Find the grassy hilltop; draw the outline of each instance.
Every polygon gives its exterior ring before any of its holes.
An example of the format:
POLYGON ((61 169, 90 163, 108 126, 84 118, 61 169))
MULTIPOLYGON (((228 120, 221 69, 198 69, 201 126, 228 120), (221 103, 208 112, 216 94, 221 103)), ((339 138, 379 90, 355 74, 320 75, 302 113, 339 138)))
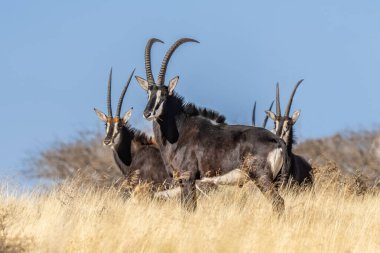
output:
POLYGON ((251 182, 242 187, 226 186, 205 194, 198 192, 198 208, 195 213, 189 214, 182 210, 178 200, 160 201, 151 199, 145 186, 141 186, 129 200, 123 197, 121 174, 114 164, 110 151, 102 146, 100 134, 86 133, 67 143, 57 143, 43 152, 33 161, 30 172, 37 177, 60 179, 60 183, 50 188, 36 189, 30 192, 16 191, 13 186, 4 184, 0 191, 0 252, 380 252, 380 198, 378 188, 380 156, 379 131, 350 133, 317 140, 308 140, 297 145, 295 152, 309 158, 314 167, 315 183, 312 189, 285 189, 281 193, 285 200, 286 209, 283 216, 279 217, 272 212, 271 205, 251 182))
POLYGON ((314 189, 305 191, 300 188, 298 195, 294 189, 281 191, 286 203, 286 211, 280 218, 271 211, 271 205, 255 187, 249 183, 242 188, 232 186, 222 187, 207 195, 199 194, 198 210, 194 213, 188 214, 181 210, 177 200, 163 202, 151 199, 146 195, 143 186, 132 198, 127 200, 122 197, 121 191, 114 187, 80 186, 80 180, 67 181, 47 192, 37 191, 13 195, 5 188, 1 191, 0 220, 0 251, 5 252, 186 252, 378 252, 380 248, 380 195, 374 190, 363 190, 356 177, 343 177, 333 165, 316 168, 316 179, 314 189))

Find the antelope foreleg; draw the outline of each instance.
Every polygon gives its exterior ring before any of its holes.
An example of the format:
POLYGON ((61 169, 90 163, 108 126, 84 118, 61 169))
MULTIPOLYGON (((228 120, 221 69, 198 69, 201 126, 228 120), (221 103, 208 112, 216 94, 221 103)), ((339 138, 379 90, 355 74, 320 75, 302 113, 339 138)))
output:
POLYGON ((196 186, 195 182, 196 182, 194 174, 190 171, 185 171, 187 172, 182 172, 180 178, 179 177, 179 182, 181 190, 181 204, 184 209, 191 212, 195 211, 197 205, 196 190, 196 186))

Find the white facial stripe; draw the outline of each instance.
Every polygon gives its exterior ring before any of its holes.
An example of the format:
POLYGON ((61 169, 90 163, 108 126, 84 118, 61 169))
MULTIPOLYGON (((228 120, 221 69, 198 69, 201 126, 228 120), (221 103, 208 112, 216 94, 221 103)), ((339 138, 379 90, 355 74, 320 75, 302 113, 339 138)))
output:
MULTIPOLYGON (((109 146, 113 147, 113 146, 118 144, 120 139, 119 136, 118 124, 116 123, 112 123, 113 129, 113 130, 110 142, 108 145, 109 146)), ((106 127, 106 136, 107 138, 108 134, 111 130, 111 124, 107 124, 106 127)))
POLYGON ((287 120, 284 122, 283 129, 287 129, 288 127, 288 121, 287 120))
POLYGON ((161 90, 158 90, 156 94, 156 99, 154 108, 155 110, 160 100, 161 94, 161 90))
POLYGON ((159 107, 159 108, 156 109, 155 114, 156 115, 158 116, 161 115, 163 108, 163 103, 161 103, 159 107))
MULTIPOLYGON (((107 137, 110 130, 110 124, 108 123, 106 123, 106 131, 105 135, 104 140, 102 140, 105 141, 107 137)), ((106 144, 103 142, 104 146, 105 145, 109 146, 111 143, 107 144, 106 144)))
POLYGON ((276 133, 279 129, 278 130, 280 123, 279 125, 279 121, 276 121, 275 124, 275 131, 276 133))
POLYGON ((282 139, 286 142, 289 135, 290 130, 289 126, 289 122, 290 121, 286 120, 283 125, 281 136, 282 139))
POLYGON ((113 139, 112 141, 113 145, 118 145, 120 141, 120 136, 119 131, 117 127, 117 125, 115 125, 115 126, 112 139, 113 139))
POLYGON ((153 114, 154 116, 159 115, 161 114, 162 110, 162 102, 159 108, 157 108, 158 105, 160 101, 161 97, 161 90, 158 90, 156 94, 156 99, 155 104, 153 108, 154 110, 153 114))

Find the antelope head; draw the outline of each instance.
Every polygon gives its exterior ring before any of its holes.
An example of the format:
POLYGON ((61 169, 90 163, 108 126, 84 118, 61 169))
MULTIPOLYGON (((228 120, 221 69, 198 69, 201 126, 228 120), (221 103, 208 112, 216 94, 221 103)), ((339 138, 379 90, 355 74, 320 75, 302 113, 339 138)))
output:
POLYGON ((176 86, 179 79, 178 75, 169 81, 168 85, 165 85, 165 77, 168 64, 171 57, 175 50, 182 44, 189 42, 193 42, 200 43, 193 39, 187 38, 183 38, 176 41, 169 49, 165 55, 161 65, 160 71, 158 77, 157 82, 154 80, 151 68, 151 59, 150 54, 152 45, 156 42, 164 43, 160 39, 151 38, 147 43, 145 50, 145 64, 147 80, 144 79, 138 76, 136 78, 139 84, 148 94, 148 102, 145 108, 143 115, 145 119, 151 120, 159 118, 163 110, 164 104, 167 98, 173 95, 176 86))
POLYGON ((293 98, 298 87, 302 82, 303 80, 302 78, 295 86, 291 95, 284 114, 282 117, 281 113, 281 109, 280 104, 279 85, 277 82, 276 89, 276 114, 275 114, 271 111, 266 111, 267 116, 273 120, 274 122, 275 128, 274 130, 276 135, 283 139, 284 140, 288 140, 291 131, 293 126, 296 122, 300 115, 300 110, 295 111, 292 115, 293 116, 289 117, 290 110, 292 105, 293 98))
POLYGON ((94 109, 99 119, 105 123, 106 129, 106 133, 103 142, 103 144, 112 148, 119 145, 121 140, 120 137, 120 133, 122 129, 127 123, 131 116, 133 108, 127 111, 121 119, 120 114, 123 101, 124 97, 134 72, 134 70, 131 74, 123 89, 119 99, 115 117, 114 118, 112 113, 111 98, 111 94, 112 72, 112 68, 110 71, 108 83, 108 90, 107 99, 108 115, 100 111, 95 108, 94 109))

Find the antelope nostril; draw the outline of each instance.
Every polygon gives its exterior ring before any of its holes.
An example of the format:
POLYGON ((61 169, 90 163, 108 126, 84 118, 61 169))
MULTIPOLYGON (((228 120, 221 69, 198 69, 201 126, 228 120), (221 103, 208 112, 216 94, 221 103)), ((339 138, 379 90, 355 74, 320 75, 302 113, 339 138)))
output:
POLYGON ((149 118, 151 116, 151 112, 148 112, 146 110, 143 114, 145 118, 149 118))

